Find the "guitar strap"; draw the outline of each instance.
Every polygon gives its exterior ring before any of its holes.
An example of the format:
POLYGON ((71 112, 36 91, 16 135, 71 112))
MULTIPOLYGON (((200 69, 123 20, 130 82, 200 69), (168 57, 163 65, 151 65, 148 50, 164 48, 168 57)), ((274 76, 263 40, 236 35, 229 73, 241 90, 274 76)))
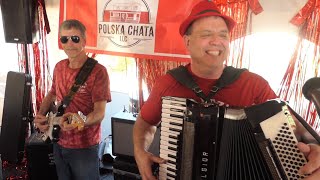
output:
POLYGON ((92 71, 97 62, 97 61, 93 59, 88 57, 88 58, 84 64, 81 68, 75 79, 75 81, 68 93, 64 98, 61 104, 58 108, 57 116, 61 116, 63 115, 66 108, 70 103, 81 85, 85 82, 92 71))
POLYGON ((167 73, 174 77, 179 83, 190 89, 199 97, 206 103, 210 102, 211 98, 217 93, 217 91, 226 86, 233 83, 234 81, 238 79, 242 72, 246 70, 247 69, 240 69, 229 66, 225 67, 221 76, 218 80, 217 82, 212 88, 207 96, 205 95, 198 85, 194 80, 190 73, 188 71, 186 67, 182 65, 178 67, 168 71, 167 73))

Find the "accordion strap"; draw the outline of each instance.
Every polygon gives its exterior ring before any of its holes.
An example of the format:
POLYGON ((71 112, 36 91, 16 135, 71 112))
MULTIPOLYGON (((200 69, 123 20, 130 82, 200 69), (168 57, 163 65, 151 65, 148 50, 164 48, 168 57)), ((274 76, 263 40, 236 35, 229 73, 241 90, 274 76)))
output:
POLYGON ((64 98, 61 104, 58 108, 58 112, 57 116, 60 116, 64 114, 64 112, 65 108, 69 105, 73 98, 76 93, 81 85, 83 85, 92 71, 97 62, 97 61, 93 59, 88 57, 88 58, 84 64, 81 68, 76 77, 75 80, 74 84, 73 84, 68 93, 64 98))
POLYGON ((217 93, 217 91, 226 86, 233 83, 236 79, 237 80, 241 73, 247 69, 240 69, 229 66, 225 67, 221 76, 218 80, 217 82, 212 88, 207 96, 205 95, 198 85, 194 80, 190 73, 188 71, 186 67, 182 65, 178 67, 170 70, 167 73, 174 77, 179 83, 192 90, 195 94, 206 102, 209 102, 213 96, 217 93))

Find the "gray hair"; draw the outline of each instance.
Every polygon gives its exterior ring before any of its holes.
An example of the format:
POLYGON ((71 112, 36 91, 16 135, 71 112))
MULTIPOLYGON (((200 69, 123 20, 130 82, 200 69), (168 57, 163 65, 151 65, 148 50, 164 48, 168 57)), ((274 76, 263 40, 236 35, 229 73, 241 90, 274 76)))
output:
POLYGON ((60 34, 61 30, 69 30, 73 28, 74 28, 80 31, 81 32, 81 36, 85 39, 86 39, 86 27, 79 21, 75 19, 68 19, 70 20, 66 20, 62 22, 59 28, 59 32, 60 34))

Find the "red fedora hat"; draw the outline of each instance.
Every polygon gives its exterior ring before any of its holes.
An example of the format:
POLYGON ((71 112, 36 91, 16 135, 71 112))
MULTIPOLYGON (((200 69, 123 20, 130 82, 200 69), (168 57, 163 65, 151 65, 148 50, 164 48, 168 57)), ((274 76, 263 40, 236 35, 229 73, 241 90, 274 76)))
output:
POLYGON ((225 21, 228 27, 229 31, 231 31, 236 24, 236 23, 231 17, 221 14, 221 13, 217 6, 212 2, 207 0, 203 0, 194 6, 189 16, 184 20, 180 26, 179 31, 181 36, 183 36, 191 23, 196 20, 203 17, 213 16, 217 16, 222 17, 225 21))

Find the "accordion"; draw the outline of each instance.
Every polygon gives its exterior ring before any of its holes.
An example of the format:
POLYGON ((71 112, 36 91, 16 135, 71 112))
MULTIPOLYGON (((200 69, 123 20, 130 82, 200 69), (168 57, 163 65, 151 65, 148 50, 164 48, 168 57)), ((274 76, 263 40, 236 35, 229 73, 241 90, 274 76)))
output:
POLYGON ((172 97, 167 96, 162 99, 162 120, 160 132, 160 157, 166 159, 167 163, 159 165, 159 179, 186 180, 214 179, 221 180, 254 180, 287 179, 294 180, 302 179, 306 176, 298 174, 298 171, 307 161, 303 154, 297 148, 297 138, 295 134, 295 123, 285 103, 274 100, 255 106, 243 109, 230 108, 213 104, 209 105, 198 103, 191 99, 172 97))

